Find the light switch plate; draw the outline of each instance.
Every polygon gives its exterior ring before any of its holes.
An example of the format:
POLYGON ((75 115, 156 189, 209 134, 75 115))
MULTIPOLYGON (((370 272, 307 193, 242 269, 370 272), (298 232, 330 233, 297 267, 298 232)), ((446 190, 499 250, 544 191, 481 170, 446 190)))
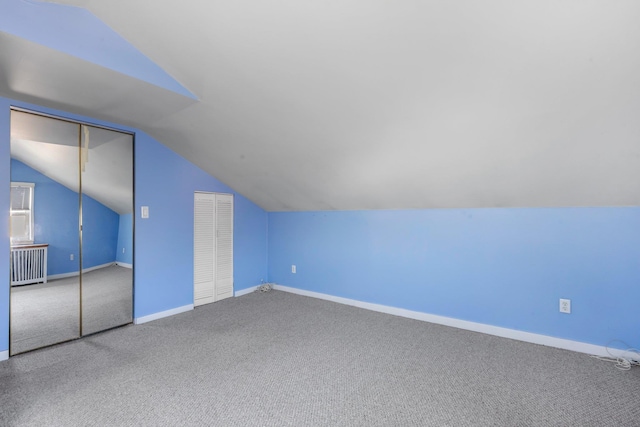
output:
POLYGON ((147 206, 142 206, 141 209, 141 218, 145 219, 149 218, 149 207, 147 206))

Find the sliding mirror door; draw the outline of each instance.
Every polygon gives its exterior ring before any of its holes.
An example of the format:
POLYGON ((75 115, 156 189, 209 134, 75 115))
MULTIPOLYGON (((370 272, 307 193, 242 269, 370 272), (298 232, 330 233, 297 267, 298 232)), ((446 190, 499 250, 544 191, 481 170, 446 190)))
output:
POLYGON ((10 213, 11 249, 10 350, 12 355, 80 337, 79 216, 79 172, 78 161, 79 125, 69 122, 18 111, 11 111, 11 209, 10 213))
POLYGON ((133 135, 22 111, 11 110, 11 210, 10 214, 11 244, 10 355, 70 340, 132 322, 133 277, 133 135))
POLYGON ((80 161, 82 197, 82 258, 82 336, 129 323, 132 319, 133 277, 132 273, 133 259, 133 135, 90 126, 82 125, 81 134, 80 161))

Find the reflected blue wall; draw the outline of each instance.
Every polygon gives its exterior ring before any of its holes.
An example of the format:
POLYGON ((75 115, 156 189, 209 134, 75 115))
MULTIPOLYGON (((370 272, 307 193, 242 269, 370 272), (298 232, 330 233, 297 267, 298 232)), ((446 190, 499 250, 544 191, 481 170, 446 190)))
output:
POLYGON ((129 264, 133 263, 133 214, 122 214, 119 219, 118 238, 116 250, 116 261, 120 263, 129 264))
MULTIPOLYGON (((34 197, 34 235, 35 243, 48 243, 48 274, 52 275, 77 272, 79 264, 78 210, 79 204, 78 193, 73 191, 17 160, 11 159, 11 181, 30 182, 35 184, 34 197), (72 253, 74 259, 70 260, 72 253)), ((119 215, 93 198, 83 195, 83 269, 114 262, 118 236, 118 225, 119 215)))
POLYGON ((109 208, 90 197, 83 194, 83 207, 82 205, 83 217, 82 254, 83 270, 85 269, 116 262, 115 255, 117 248, 119 221, 119 215, 109 208))

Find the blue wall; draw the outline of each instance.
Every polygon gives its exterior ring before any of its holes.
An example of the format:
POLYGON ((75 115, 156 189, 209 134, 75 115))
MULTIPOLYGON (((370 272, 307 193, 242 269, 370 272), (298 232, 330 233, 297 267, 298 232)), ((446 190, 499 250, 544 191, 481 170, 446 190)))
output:
POLYGON ((236 291, 260 284, 261 279, 267 279, 267 213, 262 209, 158 142, 150 136, 136 129, 0 97, 0 204, 0 215, 6 226, 0 228, 0 253, 4 252, 6 256, 0 256, 0 353, 8 348, 9 310, 9 244, 8 228, 10 168, 9 145, 10 138, 9 109, 11 105, 135 133, 135 212, 140 212, 140 206, 146 205, 150 207, 150 219, 136 219, 135 235, 134 298, 134 317, 140 317, 193 303, 193 194, 194 190, 228 192, 235 194, 234 231, 234 287, 236 291))
POLYGON ((640 319, 637 315, 637 303, 640 299, 640 207, 625 208, 589 208, 429 210, 269 213, 269 280, 282 285, 363 301, 605 346, 611 339, 621 339, 633 346, 640 346, 640 319), (559 298, 572 299, 572 315, 558 313, 559 298), (291 274, 291 264, 297 265, 297 274, 291 274))
MULTIPOLYGON (((34 203, 34 243, 48 243, 48 274, 53 275, 78 271, 79 259, 78 213, 79 203, 78 193, 73 191, 17 160, 11 159, 11 181, 30 182, 35 184, 34 203), (69 259, 72 253, 75 260, 69 259)), ((83 232, 83 269, 116 261, 115 255, 118 232, 118 214, 90 197, 83 195, 83 215, 84 219, 83 232)))
MULTIPOLYGON (((235 233, 234 238, 235 290, 257 285, 262 278, 285 285, 333 295, 605 346, 612 339, 620 339, 639 347, 640 318, 635 314, 640 292, 640 208, 584 208, 435 210, 267 213, 235 192, 235 233), (558 298, 572 299, 572 315, 558 313, 558 298), (298 274, 291 274, 291 264, 297 264, 298 274), (269 232, 267 279, 267 228, 269 232)), ((193 303, 193 191, 232 191, 225 185, 154 140, 151 136, 131 128, 119 127, 135 133, 135 213, 144 205, 150 206, 150 219, 136 219, 135 240, 135 317, 139 317, 193 303)), ((0 351, 8 350, 9 250, 8 223, 9 199, 9 100, 0 97, 0 198, 0 214, 6 226, 0 228, 0 245, 5 256, 0 256, 0 351)), ((87 121, 92 120, 15 101, 13 105, 87 121)), ((97 124, 115 126, 107 122, 92 121, 97 124)))
POLYGON ((133 214, 122 214, 119 219, 118 238, 116 252, 116 261, 122 263, 129 264, 133 263, 133 214))
POLYGON ((5 32, 71 55, 164 88, 194 99, 194 95, 174 79, 169 74, 139 51, 125 39, 85 8, 50 3, 45 1, 3 0, 0 4, 0 31, 5 32))
POLYGON ((193 303, 193 237, 194 191, 202 191, 234 193, 234 286, 236 291, 257 285, 267 277, 266 259, 267 255, 267 213, 259 207, 156 141, 145 133, 139 131, 136 135, 135 153, 136 187, 135 212, 139 213, 142 206, 149 206, 149 219, 136 219, 135 246, 135 270, 136 288, 135 313, 137 317, 193 303))

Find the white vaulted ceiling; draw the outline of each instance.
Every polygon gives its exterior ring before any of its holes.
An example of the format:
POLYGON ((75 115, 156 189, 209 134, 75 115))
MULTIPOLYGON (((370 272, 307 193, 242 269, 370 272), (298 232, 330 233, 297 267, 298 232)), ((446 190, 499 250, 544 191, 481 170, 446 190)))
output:
POLYGON ((174 93, 143 80, 10 34, 0 34, 0 94, 140 128, 269 211, 296 210, 640 205, 640 2, 635 0, 503 1, 408 1, 357 0, 323 1, 194 0, 185 2, 68 0, 62 3, 86 8, 186 88, 196 99, 174 93))

